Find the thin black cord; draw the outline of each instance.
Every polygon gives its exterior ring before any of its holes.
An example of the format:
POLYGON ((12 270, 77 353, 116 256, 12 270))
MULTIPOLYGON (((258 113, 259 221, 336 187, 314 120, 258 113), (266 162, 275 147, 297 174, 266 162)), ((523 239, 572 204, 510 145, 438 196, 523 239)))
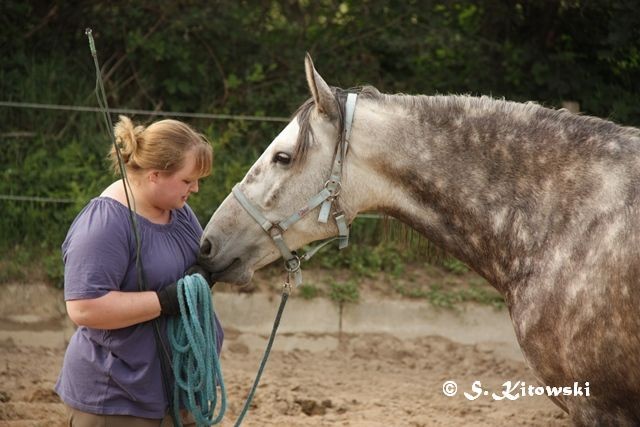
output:
MULTIPOLYGON (((95 91, 97 99, 105 120, 105 124, 107 132, 115 149, 119 167, 123 181, 123 185, 136 246, 136 268, 138 287, 139 291, 144 291, 148 290, 146 284, 142 259, 141 258, 141 241, 136 214, 135 199, 131 191, 130 183, 128 179, 124 162, 120 148, 115 138, 113 124, 109 111, 107 100, 97 56, 97 52, 92 35, 92 30, 88 27, 85 32, 88 37, 91 51, 96 71, 96 84, 95 91)), ((173 388, 169 380, 172 372, 171 359, 166 345, 163 339, 158 318, 152 320, 152 323, 156 345, 160 358, 163 383, 168 404, 171 409, 172 403, 173 388)), ((173 418, 171 410, 169 415, 173 418)))

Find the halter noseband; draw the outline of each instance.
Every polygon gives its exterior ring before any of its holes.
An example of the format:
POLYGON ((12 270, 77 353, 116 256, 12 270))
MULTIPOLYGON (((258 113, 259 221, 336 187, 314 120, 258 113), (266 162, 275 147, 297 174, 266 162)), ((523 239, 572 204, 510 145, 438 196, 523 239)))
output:
POLYGON ((317 222, 327 223, 331 209, 332 204, 340 194, 341 188, 342 170, 348 147, 357 98, 357 94, 349 93, 346 101, 345 112, 344 137, 339 142, 333 162, 329 179, 325 183, 323 189, 309 200, 306 205, 293 214, 281 221, 273 223, 266 218, 259 209, 246 197, 237 184, 233 187, 232 191, 237 200, 248 213, 272 239, 284 258, 284 263, 290 279, 294 276, 296 287, 302 283, 301 262, 309 259, 323 247, 335 239, 339 239, 339 250, 348 246, 349 230, 344 213, 337 207, 333 215, 338 228, 338 236, 330 238, 320 244, 300 257, 285 244, 283 237, 283 233, 316 207, 321 206, 317 222))

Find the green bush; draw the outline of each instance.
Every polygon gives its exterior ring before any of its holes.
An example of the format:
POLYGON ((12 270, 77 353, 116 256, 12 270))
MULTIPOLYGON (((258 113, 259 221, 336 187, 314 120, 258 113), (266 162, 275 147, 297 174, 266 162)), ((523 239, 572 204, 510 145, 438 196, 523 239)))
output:
POLYGON ((309 300, 318 297, 321 293, 320 289, 316 286, 312 284, 303 284, 297 289, 297 293, 304 299, 309 300))
POLYGON ((335 281, 331 283, 330 289, 329 298, 335 302, 341 305, 341 306, 346 303, 356 303, 359 299, 359 291, 357 283, 353 280, 343 282, 339 282, 335 281))
POLYGON ((448 308, 454 308, 456 304, 466 302, 476 302, 482 304, 490 305, 496 308, 503 308, 505 304, 504 300, 500 294, 488 288, 472 282, 468 288, 457 289, 450 286, 439 284, 432 284, 426 289, 410 287, 402 284, 395 284, 393 289, 401 295, 409 298, 424 299, 428 301, 433 305, 437 307, 448 308))
POLYGON ((459 275, 463 274, 469 271, 469 268, 465 264, 458 260, 454 258, 447 258, 443 260, 442 265, 446 270, 454 274, 459 275))
MULTIPOLYGON (((94 93, 95 77, 84 28, 92 25, 110 107, 121 108, 287 117, 309 96, 303 72, 303 54, 310 50, 320 71, 330 84, 343 87, 371 84, 388 93, 456 93, 489 94, 515 100, 536 100, 546 105, 559 106, 563 100, 578 100, 585 113, 609 118, 625 124, 639 125, 640 17, 633 2, 622 0, 582 2, 409 1, 390 3, 384 0, 323 2, 298 1, 242 2, 227 0, 216 2, 58 2, 5 0, 0 35, 0 101, 11 101, 96 106, 94 93)), ((57 252, 69 225, 82 206, 114 179, 108 172, 104 157, 109 147, 101 115, 94 113, 0 107, 0 194, 71 199, 69 205, 0 200, 0 252, 9 253, 57 252)), ((203 224, 284 125, 279 122, 191 120, 190 124, 203 131, 213 142, 216 158, 213 175, 202 183, 201 193, 190 201, 203 224)), ((426 253, 410 245, 410 249, 398 244, 404 237, 396 236, 380 241, 382 222, 354 223, 354 246, 339 255, 328 253, 319 261, 323 266, 348 268, 362 278, 381 270, 400 276, 405 261, 426 253)), ((19 276, 18 269, 8 269, 3 276, 19 276)), ((146 123, 156 118, 137 116, 133 120, 146 123)))

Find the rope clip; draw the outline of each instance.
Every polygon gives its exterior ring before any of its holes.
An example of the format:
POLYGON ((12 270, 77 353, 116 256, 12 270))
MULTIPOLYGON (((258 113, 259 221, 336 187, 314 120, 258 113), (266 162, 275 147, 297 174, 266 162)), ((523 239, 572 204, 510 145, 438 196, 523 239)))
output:
POLYGON ((286 280, 283 284, 283 294, 289 295, 291 293, 292 289, 292 287, 288 280, 286 280))

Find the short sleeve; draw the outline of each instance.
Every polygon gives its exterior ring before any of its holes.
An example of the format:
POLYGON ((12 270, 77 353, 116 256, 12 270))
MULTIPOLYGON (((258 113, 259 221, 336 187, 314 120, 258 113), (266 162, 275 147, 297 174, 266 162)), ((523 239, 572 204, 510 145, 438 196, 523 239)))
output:
POLYGON ((111 291, 119 290, 129 267, 130 259, 128 219, 112 204, 103 199, 94 199, 86 206, 73 223, 62 246, 62 252, 64 264, 64 294, 65 300, 87 299, 100 297, 111 291))

